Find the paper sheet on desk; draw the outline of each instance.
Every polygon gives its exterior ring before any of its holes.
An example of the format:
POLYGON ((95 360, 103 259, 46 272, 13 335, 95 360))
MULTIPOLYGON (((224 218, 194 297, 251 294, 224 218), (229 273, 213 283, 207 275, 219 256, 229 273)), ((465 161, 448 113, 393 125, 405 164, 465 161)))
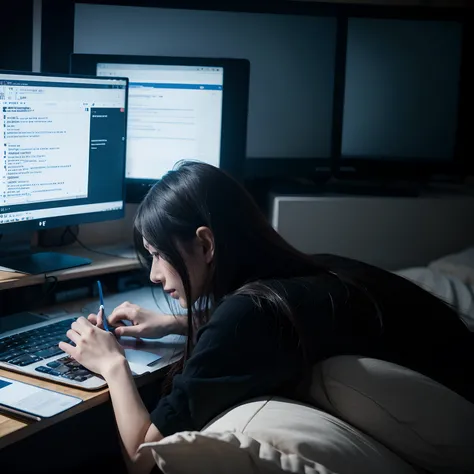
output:
POLYGON ((15 270, 11 269, 6 267, 0 266, 0 273, 3 272, 15 273, 15 270))
POLYGON ((4 270, 3 267, 0 267, 0 282, 4 281, 15 280, 25 277, 27 274, 15 272, 15 271, 7 269, 4 270))
POLYGON ((29 274, 21 272, 20 272, 16 270, 9 268, 1 266, 0 267, 0 274, 3 273, 10 274, 8 275, 15 276, 24 276, 29 274))

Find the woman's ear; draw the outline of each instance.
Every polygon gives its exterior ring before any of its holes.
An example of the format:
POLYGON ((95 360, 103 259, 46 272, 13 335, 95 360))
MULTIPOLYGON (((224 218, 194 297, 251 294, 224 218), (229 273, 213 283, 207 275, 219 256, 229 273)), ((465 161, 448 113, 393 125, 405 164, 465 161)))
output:
POLYGON ((212 262, 214 255, 215 246, 214 241, 214 237, 212 231, 208 227, 200 226, 196 231, 196 235, 199 245, 202 250, 204 257, 206 263, 208 264, 212 262))

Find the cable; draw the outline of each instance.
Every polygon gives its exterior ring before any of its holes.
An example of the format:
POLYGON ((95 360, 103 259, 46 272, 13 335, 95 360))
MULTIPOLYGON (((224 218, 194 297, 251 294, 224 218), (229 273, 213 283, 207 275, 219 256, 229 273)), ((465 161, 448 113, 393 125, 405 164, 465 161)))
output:
POLYGON ((55 276, 49 276, 44 273, 44 281, 42 285, 41 291, 41 295, 39 301, 34 297, 34 306, 38 309, 42 307, 43 305, 52 294, 54 294, 59 282, 58 278, 55 276))
POLYGON ((76 235, 71 231, 69 226, 65 229, 65 233, 69 232, 74 239, 74 243, 75 242, 84 249, 92 253, 94 253, 111 257, 118 258, 119 256, 114 254, 98 250, 96 250, 90 247, 85 244, 79 239, 77 235, 76 235))
POLYGON ((44 273, 45 280, 43 284, 43 291, 50 281, 51 279, 52 283, 52 286, 48 289, 46 291, 43 298, 47 298, 50 294, 54 292, 59 282, 57 277, 55 276, 49 276, 45 274, 44 273))

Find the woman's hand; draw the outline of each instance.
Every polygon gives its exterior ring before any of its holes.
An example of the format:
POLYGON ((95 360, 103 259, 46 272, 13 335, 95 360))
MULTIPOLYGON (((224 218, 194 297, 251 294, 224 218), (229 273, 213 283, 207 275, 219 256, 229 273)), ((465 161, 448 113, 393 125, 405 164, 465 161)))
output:
MULTIPOLYGON (((109 325, 115 327, 115 336, 129 336, 137 338, 160 338, 170 334, 185 334, 187 328, 185 316, 166 315, 147 310, 128 302, 125 302, 114 310, 107 318, 109 325), (132 325, 125 325, 122 321, 130 321, 132 325)), ((103 327, 102 313, 97 315, 91 314, 88 318, 91 323, 96 325, 100 328, 103 327)))
POLYGON ((105 377, 106 373, 119 363, 121 363, 125 358, 123 349, 118 342, 112 333, 107 332, 92 324, 85 317, 81 317, 71 324, 71 329, 66 334, 69 339, 75 343, 76 347, 64 342, 60 342, 59 348, 68 354, 89 370, 105 377))

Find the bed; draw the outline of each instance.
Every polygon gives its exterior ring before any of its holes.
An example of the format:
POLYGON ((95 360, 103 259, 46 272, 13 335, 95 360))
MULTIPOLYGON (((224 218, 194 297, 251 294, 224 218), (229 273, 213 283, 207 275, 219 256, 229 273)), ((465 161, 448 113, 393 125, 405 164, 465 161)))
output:
POLYGON ((469 247, 460 252, 448 255, 431 262, 425 267, 414 267, 398 270, 395 273, 408 279, 436 295, 450 304, 456 309, 471 331, 474 331, 474 247, 469 247))

